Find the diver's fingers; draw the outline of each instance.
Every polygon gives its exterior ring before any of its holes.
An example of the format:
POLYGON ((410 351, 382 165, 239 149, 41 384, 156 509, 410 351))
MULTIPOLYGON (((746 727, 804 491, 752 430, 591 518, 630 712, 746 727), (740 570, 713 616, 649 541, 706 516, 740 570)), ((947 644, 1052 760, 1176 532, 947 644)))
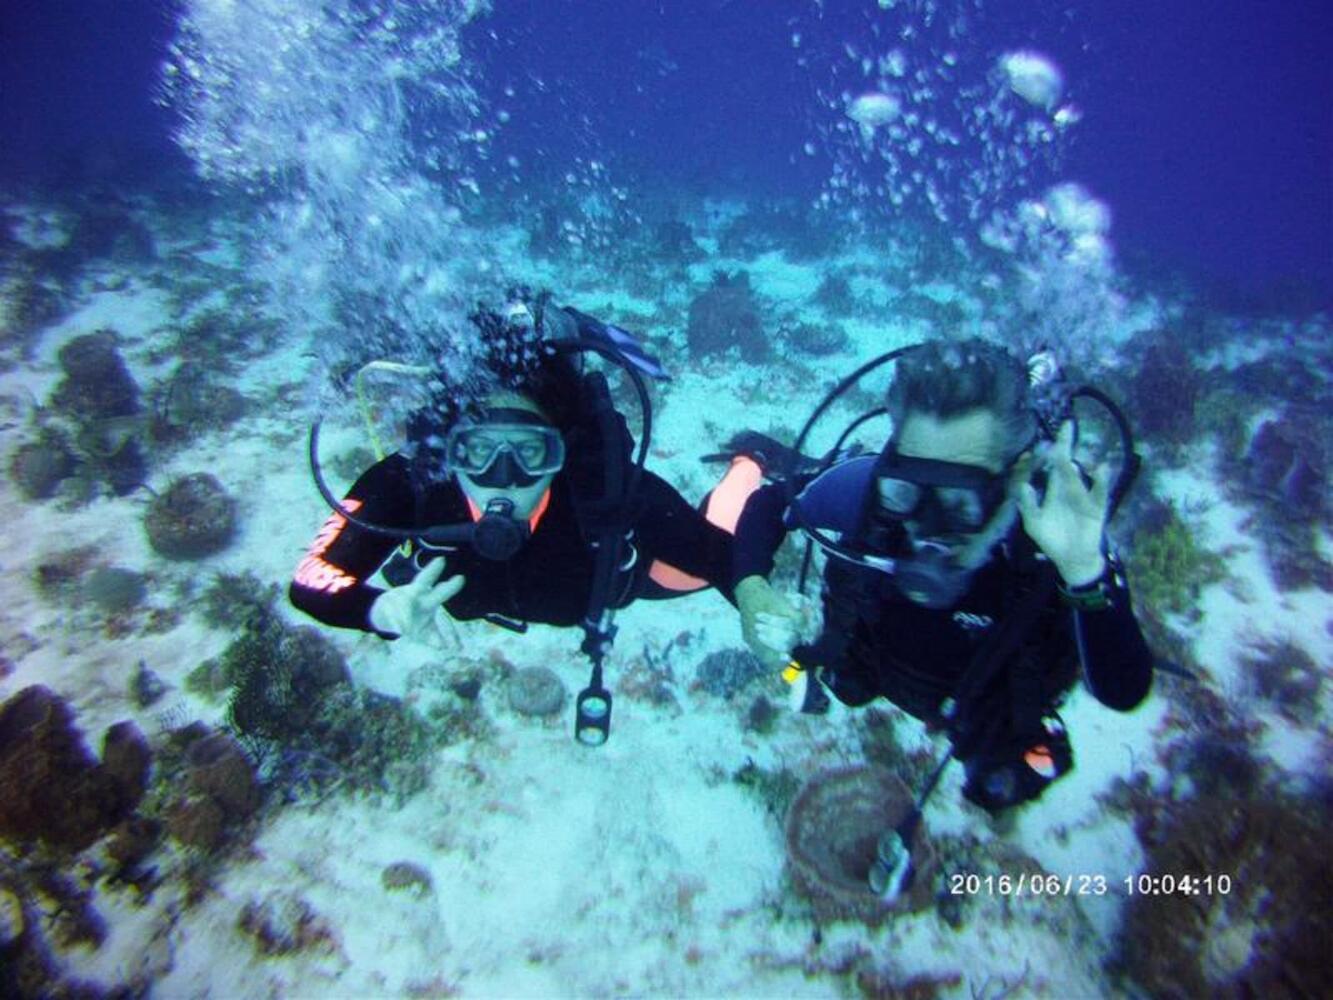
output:
POLYGON ((1074 439, 1074 421, 1067 420, 1060 426, 1055 444, 1056 459, 1072 460, 1074 439))
POLYGON ((1090 495, 1093 503, 1097 509, 1103 511, 1107 508, 1109 494, 1113 478, 1112 465, 1108 462, 1103 462, 1092 472, 1092 485, 1090 491, 1090 495))
POLYGON ((756 638, 765 646, 779 654, 784 655, 795 645, 796 633, 795 623, 786 617, 762 613, 756 616, 755 627, 756 638))
POLYGON ((431 604, 437 605, 445 602, 457 594, 465 584, 465 577, 461 574, 457 574, 430 589, 427 596, 431 604))
POLYGON ((417 574, 410 584, 414 589, 424 593, 435 586, 444 571, 446 559, 436 558, 427 563, 417 574))
POLYGON ((1025 482, 1019 486, 1017 494, 1017 502, 1020 515, 1027 523, 1040 508, 1040 503, 1036 488, 1030 483, 1025 482))

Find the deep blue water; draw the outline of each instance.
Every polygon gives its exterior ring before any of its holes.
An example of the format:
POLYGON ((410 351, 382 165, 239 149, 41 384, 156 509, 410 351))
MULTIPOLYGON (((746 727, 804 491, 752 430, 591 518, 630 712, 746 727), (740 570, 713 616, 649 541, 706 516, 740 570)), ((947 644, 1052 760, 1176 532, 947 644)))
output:
MULTIPOLYGON (((1188 269, 1203 287, 1242 305, 1250 298, 1280 307, 1269 291, 1285 288, 1289 305, 1333 301, 1333 60, 1333 7, 1317 0, 1215 0, 1207 5, 1126 0, 1112 4, 990 4, 971 43, 988 54, 1030 45, 1049 54, 1065 71, 1069 94, 1084 111, 1057 179, 1079 180, 1113 209, 1112 235, 1127 268, 1147 273, 1188 269), (1020 23, 1007 8, 1026 11, 1020 23)), ((492 15, 469 30, 468 45, 481 92, 502 103, 504 86, 514 87, 513 116, 500 141, 558 177, 573 156, 609 161, 634 194, 665 191, 813 197, 828 174, 827 160, 801 151, 830 113, 816 98, 843 41, 862 42, 888 15, 871 2, 767 3, 715 0, 657 3, 593 0, 498 3, 492 15)), ((8 185, 37 178, 59 185, 109 175, 137 183, 186 167, 170 140, 171 114, 153 103, 159 64, 174 21, 170 5, 89 0, 0 5, 0 175, 8 185)), ((546 181, 536 170, 524 175, 534 185, 546 181)))

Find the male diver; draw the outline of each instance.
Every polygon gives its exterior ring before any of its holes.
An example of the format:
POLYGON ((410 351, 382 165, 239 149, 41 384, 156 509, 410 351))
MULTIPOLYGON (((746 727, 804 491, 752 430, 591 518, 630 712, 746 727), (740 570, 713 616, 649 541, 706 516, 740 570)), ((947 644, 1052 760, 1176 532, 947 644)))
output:
MULTIPOLYGON (((1132 612, 1123 574, 1106 542, 1105 525, 1118 492, 1107 467, 1085 474, 1073 459, 1074 425, 1068 419, 1043 443, 1025 366, 1001 347, 974 338, 963 342, 932 342, 901 352, 885 404, 893 431, 880 453, 847 458, 787 485, 768 484, 750 497, 736 530, 736 592, 747 642, 758 657, 804 687, 805 711, 828 709, 821 684, 848 706, 861 706, 880 696, 951 737, 952 754, 966 766, 965 797, 993 814, 1037 797, 1073 765, 1069 742, 1056 709, 1080 669, 1088 687, 1103 704, 1122 712, 1136 707, 1149 692, 1153 660, 1132 612), (829 553, 824 577, 822 633, 810 644, 797 644, 797 615, 766 579, 786 530, 803 526, 829 553)), ((877 890, 888 877, 881 841, 881 863, 870 879, 877 890)))

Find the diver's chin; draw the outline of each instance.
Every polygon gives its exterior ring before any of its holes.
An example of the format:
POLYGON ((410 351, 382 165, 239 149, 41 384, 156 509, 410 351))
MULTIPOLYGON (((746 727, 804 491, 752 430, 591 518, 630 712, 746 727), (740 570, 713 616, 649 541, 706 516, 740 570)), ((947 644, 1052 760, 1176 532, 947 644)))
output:
POLYGON ((518 520, 526 521, 534 515, 553 480, 553 473, 541 477, 531 485, 519 487, 482 487, 472 482, 465 476, 458 476, 459 486, 478 511, 495 510, 495 501, 500 500, 508 510, 508 516, 518 520))

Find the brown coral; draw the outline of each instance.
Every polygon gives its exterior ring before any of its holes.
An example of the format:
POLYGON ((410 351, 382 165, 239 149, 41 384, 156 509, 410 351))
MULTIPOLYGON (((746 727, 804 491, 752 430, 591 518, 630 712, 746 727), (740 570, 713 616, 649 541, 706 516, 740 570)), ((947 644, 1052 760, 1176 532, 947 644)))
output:
POLYGON ((167 824, 170 834, 180 843, 208 852, 216 850, 255 813, 260 801, 260 788, 251 762, 237 742, 223 732, 210 732, 190 742, 186 754, 185 792, 168 806, 167 824))
POLYGON ((874 926, 898 912, 921 909, 931 904, 931 885, 936 865, 934 851, 927 839, 924 823, 918 825, 912 844, 912 855, 916 873, 910 892, 890 902, 869 889, 866 877, 875 858, 878 838, 904 819, 915 803, 909 789, 897 776, 879 767, 862 765, 824 770, 808 780, 789 807, 786 824, 786 841, 789 866, 797 891, 809 901, 819 921, 858 920, 874 926))
POLYGON ((238 929, 254 939, 256 949, 264 956, 281 956, 311 950, 336 951, 337 945, 333 930, 325 920, 317 914, 303 898, 289 891, 277 890, 260 899, 250 901, 242 909, 238 918, 238 929))
POLYGON ((1267 794, 1264 798, 1195 798, 1180 806, 1146 846, 1150 876, 1213 876, 1212 891, 1198 894, 1134 895, 1125 908, 1119 942, 1118 969, 1155 997, 1200 996, 1252 997, 1325 995, 1333 976, 1333 861, 1327 849, 1328 807, 1312 801, 1267 794), (1220 875, 1229 877, 1227 893, 1216 890, 1220 875))
POLYGON ((207 473, 196 473, 176 479, 149 507, 144 520, 146 534, 153 549, 168 558, 186 560, 203 558, 222 550, 231 542, 236 526, 236 503, 215 477, 207 473))
POLYGON ((73 853, 85 849, 133 811, 143 793, 148 763, 146 742, 132 723, 117 724, 107 736, 108 762, 103 764, 87 749, 67 702, 46 687, 37 685, 24 689, 0 707, 0 835, 22 842, 39 841, 54 849, 73 853))

